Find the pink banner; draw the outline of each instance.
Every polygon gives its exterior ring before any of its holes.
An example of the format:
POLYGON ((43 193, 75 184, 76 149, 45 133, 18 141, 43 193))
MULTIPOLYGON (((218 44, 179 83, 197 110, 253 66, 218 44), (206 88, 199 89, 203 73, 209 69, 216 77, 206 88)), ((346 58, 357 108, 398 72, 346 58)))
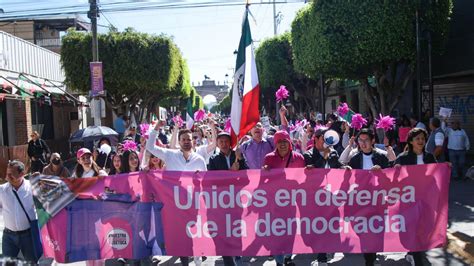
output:
POLYGON ((231 171, 186 172, 160 171, 135 173, 99 178, 64 180, 69 188, 78 198, 52 217, 42 229, 45 256, 54 258, 60 262, 69 262, 119 257, 140 259, 152 255, 170 255, 179 256, 198 255, 261 256, 283 254, 331 252, 359 253, 364 252, 396 252, 428 250, 445 244, 448 212, 449 165, 439 164, 400 167, 376 171, 328 169, 291 169, 231 171))
POLYGON ((450 170, 448 164, 432 164, 388 169, 378 171, 326 169, 282 169, 267 171, 253 170, 233 172, 229 171, 213 171, 196 173, 176 172, 165 172, 154 175, 158 182, 148 186, 164 205, 162 215, 167 255, 236 255, 251 256, 327 252, 396 252, 428 250, 445 244, 448 213, 448 193, 450 170))

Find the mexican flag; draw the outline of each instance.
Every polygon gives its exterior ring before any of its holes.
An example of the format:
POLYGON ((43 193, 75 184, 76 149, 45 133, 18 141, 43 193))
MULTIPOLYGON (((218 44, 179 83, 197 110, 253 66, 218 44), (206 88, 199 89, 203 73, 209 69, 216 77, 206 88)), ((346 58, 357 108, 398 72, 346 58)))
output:
POLYGON ((186 116, 186 127, 187 129, 191 129, 193 127, 194 121, 194 114, 192 106, 192 99, 190 98, 189 97, 187 101, 186 116))
POLYGON ((260 91, 256 64, 253 50, 251 34, 248 18, 248 5, 244 14, 242 29, 242 33, 239 45, 236 63, 232 93, 231 122, 231 127, 232 143, 236 145, 238 139, 242 138, 260 119, 259 108, 259 99, 260 91))

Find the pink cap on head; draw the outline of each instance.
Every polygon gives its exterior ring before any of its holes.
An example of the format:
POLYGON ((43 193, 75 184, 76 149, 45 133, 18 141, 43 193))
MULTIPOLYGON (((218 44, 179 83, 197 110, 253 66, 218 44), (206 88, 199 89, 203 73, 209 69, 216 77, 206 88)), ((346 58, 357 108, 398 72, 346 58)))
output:
POLYGON ((276 144, 281 141, 287 141, 290 145, 290 150, 291 148, 291 140, 290 136, 287 131, 279 130, 281 131, 277 131, 274 136, 274 143, 276 144))
POLYGON ((84 154, 92 154, 90 150, 86 148, 82 148, 80 149, 76 152, 76 156, 77 158, 81 158, 84 154))

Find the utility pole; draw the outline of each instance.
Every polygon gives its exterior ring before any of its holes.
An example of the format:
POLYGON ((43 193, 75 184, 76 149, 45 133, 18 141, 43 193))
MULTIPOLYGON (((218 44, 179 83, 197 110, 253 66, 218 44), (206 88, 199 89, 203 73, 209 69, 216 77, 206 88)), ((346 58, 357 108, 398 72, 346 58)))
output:
POLYGON ((418 116, 418 120, 421 121, 422 117, 423 95, 422 89, 421 70, 421 54, 420 37, 420 33, 419 10, 417 9, 415 14, 415 18, 416 42, 416 76, 417 82, 416 87, 417 85, 418 107, 416 111, 416 112, 418 116))
POLYGON ((89 0, 90 6, 90 10, 88 13, 88 17, 89 17, 91 21, 92 39, 92 48, 93 62, 98 62, 99 60, 98 48, 97 31, 97 22, 98 12, 99 12, 97 4, 97 0, 89 0))
POLYGON ((277 21, 276 6, 276 0, 273 0, 273 16, 274 32, 274 36, 278 35, 277 34, 277 21))
MULTIPOLYGON (((274 32, 274 36, 278 35, 277 34, 277 23, 278 16, 276 12, 276 0, 273 0, 273 18, 274 32)), ((279 105, 277 99, 276 102, 276 120, 277 124, 280 124, 281 120, 280 122, 279 109, 279 105)), ((282 104, 284 104, 283 102, 282 100, 282 104)))
POLYGON ((102 100, 97 93, 97 90, 100 90, 103 94, 103 71, 101 63, 99 61, 98 45, 97 32, 97 20, 99 9, 98 10, 97 0, 89 0, 90 5, 90 9, 88 13, 88 17, 91 21, 92 41, 92 62, 90 63, 91 71, 91 98, 92 96, 91 104, 93 112, 92 115, 94 122, 94 126, 101 126, 102 100), (101 85, 93 84, 98 82, 100 80, 101 85))

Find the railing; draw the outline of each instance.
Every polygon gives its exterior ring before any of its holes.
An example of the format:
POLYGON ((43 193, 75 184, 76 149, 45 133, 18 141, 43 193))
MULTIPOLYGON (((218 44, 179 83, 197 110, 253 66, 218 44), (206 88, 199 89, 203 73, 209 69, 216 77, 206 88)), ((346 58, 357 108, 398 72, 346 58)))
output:
POLYGON ((42 47, 60 47, 61 45, 61 40, 57 38, 50 38, 48 39, 38 39, 36 40, 36 44, 42 47))

